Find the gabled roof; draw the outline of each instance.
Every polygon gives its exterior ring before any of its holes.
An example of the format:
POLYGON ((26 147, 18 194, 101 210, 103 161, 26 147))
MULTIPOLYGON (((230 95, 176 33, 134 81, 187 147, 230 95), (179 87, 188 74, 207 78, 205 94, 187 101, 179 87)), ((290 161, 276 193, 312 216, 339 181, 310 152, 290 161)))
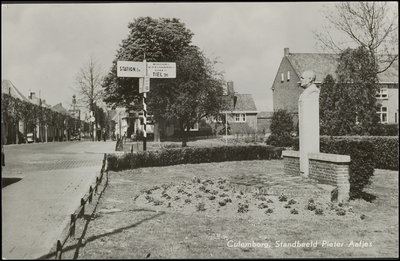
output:
POLYGON ((229 99, 229 106, 227 110, 229 111, 233 111, 240 112, 240 111, 247 112, 252 112, 252 111, 256 112, 257 110, 254 100, 251 94, 237 94, 235 93, 234 97, 227 95, 227 99, 229 99))
POLYGON ((62 103, 60 103, 56 105, 51 108, 61 113, 66 115, 70 115, 70 112, 62 106, 62 103))
POLYGON ((313 71, 316 75, 316 82, 322 82, 325 77, 329 74, 336 78, 336 69, 338 64, 337 60, 339 56, 335 54, 310 53, 309 53, 290 53, 286 57, 289 61, 293 67, 300 79, 301 74, 305 71, 309 70, 313 71))
POLYGON ((24 101, 29 102, 30 102, 16 87, 12 84, 10 80, 2 80, 2 85, 1 87, 2 93, 6 93, 11 95, 12 97, 17 98, 24 101))
MULTIPOLYGON (((309 70, 315 71, 316 75, 316 82, 322 82, 325 77, 330 73, 336 79, 336 69, 337 69, 339 54, 317 53, 290 53, 285 56, 289 61, 300 78, 302 72, 309 70)), ((398 82, 398 61, 396 61, 384 72, 378 74, 378 78, 380 82, 398 82)))

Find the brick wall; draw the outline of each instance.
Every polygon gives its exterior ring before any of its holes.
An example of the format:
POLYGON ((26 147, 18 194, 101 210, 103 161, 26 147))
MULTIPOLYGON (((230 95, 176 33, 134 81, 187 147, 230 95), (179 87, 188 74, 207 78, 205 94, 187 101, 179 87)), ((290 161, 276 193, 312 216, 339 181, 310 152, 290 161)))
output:
POLYGON ((295 151, 283 151, 284 165, 284 173, 289 175, 296 176, 300 176, 300 156, 299 152, 295 151))
MULTIPOLYGON (((344 200, 348 199, 350 190, 349 175, 350 156, 333 154, 317 153, 309 153, 308 157, 309 159, 309 178, 316 180, 320 183, 333 186, 337 188, 338 200, 344 200)), ((300 175, 300 153, 297 151, 283 151, 284 165, 284 170, 285 174, 296 176, 300 175)))

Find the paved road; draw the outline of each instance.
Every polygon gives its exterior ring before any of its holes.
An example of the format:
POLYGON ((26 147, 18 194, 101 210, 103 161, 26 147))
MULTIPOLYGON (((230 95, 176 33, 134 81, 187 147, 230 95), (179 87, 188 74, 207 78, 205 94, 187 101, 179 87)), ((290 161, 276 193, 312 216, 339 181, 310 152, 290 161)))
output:
POLYGON ((35 259, 47 254, 58 238, 69 221, 70 216, 80 204, 80 200, 89 189, 90 185, 94 183, 96 175, 100 173, 104 153, 115 153, 115 142, 109 141, 105 142, 73 141, 71 142, 64 142, 12 145, 8 145, 4 147, 6 165, 2 170, 2 180, 4 187, 2 185, 2 257, 8 259, 35 259))

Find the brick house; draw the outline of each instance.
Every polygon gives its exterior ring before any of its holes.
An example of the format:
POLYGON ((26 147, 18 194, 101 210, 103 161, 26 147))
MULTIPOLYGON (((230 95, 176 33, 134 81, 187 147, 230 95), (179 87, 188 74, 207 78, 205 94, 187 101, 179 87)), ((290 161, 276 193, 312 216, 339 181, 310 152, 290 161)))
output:
POLYGON ((235 93, 234 88, 234 84, 231 80, 227 84, 227 93, 226 98, 228 102, 228 109, 222 112, 227 115, 227 121, 230 127, 230 134, 253 134, 257 132, 257 116, 259 112, 256 107, 254 100, 251 94, 241 94, 235 93))
MULTIPOLYGON (((316 79, 315 84, 319 87, 326 76, 330 74, 335 78, 339 55, 335 54, 317 53, 290 53, 288 48, 284 48, 284 55, 279 66, 275 79, 271 88, 273 92, 273 107, 274 111, 280 109, 286 109, 292 115, 296 123, 298 120, 298 99, 303 90, 298 86, 302 72, 312 69, 316 74, 316 79)), ((382 73, 378 74, 381 88, 379 93, 377 93, 377 101, 382 104, 380 113, 382 123, 398 124, 398 62, 396 60, 388 70, 382 73)))

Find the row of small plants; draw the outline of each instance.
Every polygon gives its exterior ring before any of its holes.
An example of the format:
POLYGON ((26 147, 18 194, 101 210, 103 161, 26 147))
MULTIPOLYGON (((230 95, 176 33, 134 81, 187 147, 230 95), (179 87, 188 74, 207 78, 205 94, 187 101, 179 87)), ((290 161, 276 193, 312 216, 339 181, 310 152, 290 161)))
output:
POLYGON ((282 148, 278 148, 271 146, 260 144, 262 145, 248 145, 222 146, 206 148, 174 148, 155 151, 150 151, 134 153, 126 153, 122 155, 108 154, 107 157, 109 170, 116 171, 144 167, 164 166, 182 164, 205 163, 230 161, 253 160, 261 160, 280 159, 282 154, 282 148))
MULTIPOLYGON (((250 193, 246 193, 241 190, 237 190, 229 186, 229 182, 225 179, 219 178, 215 180, 209 179, 202 180, 194 176, 189 182, 185 181, 178 185, 170 184, 164 184, 161 186, 154 186, 150 189, 141 190, 142 194, 136 198, 140 202, 154 206, 170 208, 174 208, 178 211, 182 211, 182 208, 188 208, 192 211, 202 212, 208 210, 214 210, 218 212, 226 208, 227 205, 232 205, 229 209, 241 214, 246 213, 252 210, 260 209, 266 214, 273 214, 274 210, 277 206, 270 197, 256 192, 250 193), (256 205, 257 207, 250 208, 251 205, 256 205)), ((352 207, 346 202, 341 202, 335 203, 329 202, 325 205, 310 198, 303 207, 304 211, 308 211, 312 212, 316 215, 323 215, 325 214, 343 216, 347 213, 354 213, 352 207)), ((290 214, 299 215, 301 203, 293 198, 288 199, 286 195, 282 194, 278 197, 277 201, 285 204, 280 206, 288 209, 290 214)), ((363 215, 359 218, 364 219, 363 215)))

